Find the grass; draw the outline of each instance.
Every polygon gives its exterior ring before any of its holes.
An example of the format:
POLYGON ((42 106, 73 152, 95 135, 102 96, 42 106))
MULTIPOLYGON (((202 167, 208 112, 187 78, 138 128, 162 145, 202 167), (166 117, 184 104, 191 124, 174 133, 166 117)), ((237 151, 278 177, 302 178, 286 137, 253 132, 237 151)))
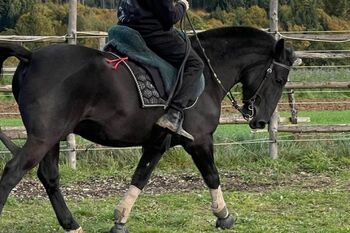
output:
POLYGON ((349 69, 347 68, 316 68, 312 69, 296 69, 292 70, 288 78, 292 81, 349 81, 349 77, 348 75, 349 69))
MULTIPOLYGON (((243 184, 256 184, 258 188, 272 183, 283 184, 260 190, 248 189, 228 190, 224 192, 226 202, 232 212, 236 214, 238 218, 235 228, 224 232, 238 232, 243 233, 266 232, 270 233, 291 232, 325 232, 344 233, 350 231, 350 198, 349 190, 350 186, 350 162, 349 143, 343 146, 348 148, 348 153, 333 153, 339 150, 339 145, 318 145, 291 145, 282 147, 280 159, 275 161, 270 160, 266 153, 259 154, 260 148, 220 147, 216 149, 216 161, 221 175, 230 170, 240 179, 243 184), (318 181, 318 177, 325 177, 329 180, 329 185, 318 187, 317 184, 322 184, 323 178, 318 181), (299 183, 292 181, 297 174, 305 174, 305 180, 301 179, 299 183), (310 176, 315 177, 311 181, 306 178, 310 176)), ((139 233, 198 233, 209 233, 222 232, 214 228, 215 220, 210 211, 210 200, 207 190, 186 193, 182 192, 157 195, 141 195, 134 208, 128 223, 130 232, 139 233)), ((62 233, 48 199, 37 198, 22 201, 10 196, 0 220, 0 233, 58 232, 62 233)), ((61 172, 61 180, 63 185, 74 185, 82 181, 86 181, 90 178, 113 176, 121 180, 130 179, 133 170, 139 157, 138 153, 128 151, 124 154, 107 153, 102 156, 96 153, 79 154, 78 168, 75 172, 67 166, 65 159, 61 160, 60 166, 61 172)), ((122 197, 119 193, 114 197, 100 198, 68 199, 68 205, 76 219, 83 227, 87 233, 98 233, 105 232, 113 225, 113 209, 122 197)), ((173 149, 162 159, 154 174, 168 174, 194 172, 198 173, 190 158, 179 149, 173 149)), ((236 182, 230 178, 222 176, 222 184, 223 188, 231 182, 236 182)), ((34 179, 35 175, 34 171, 29 175, 34 179)), ((262 146, 264 151, 268 151, 266 146, 262 146)))
MULTIPOLYGON (((321 69, 302 69, 294 70, 290 73, 289 78, 292 81, 349 81, 349 69, 345 68, 336 68, 338 69, 330 68, 325 68, 321 69)), ((329 98, 333 99, 338 98, 350 98, 350 92, 344 90, 339 92, 331 89, 314 89, 312 90, 295 90, 295 98, 298 100, 305 98, 320 98, 322 99, 329 98)))
MULTIPOLYGON (((279 142, 279 160, 271 160, 268 155, 268 144, 238 144, 215 147, 215 160, 220 172, 223 188, 233 182, 249 185, 258 189, 237 186, 233 189, 224 192, 226 202, 232 212, 236 213, 238 219, 235 228, 224 232, 274 233, 287 232, 315 232, 335 233, 350 232, 350 148, 349 140, 339 141, 331 141, 337 137, 348 137, 348 134, 322 135, 321 137, 330 140, 321 143, 279 142), (228 172, 233 173, 235 178, 222 175, 228 172)), ((194 191, 151 195, 145 194, 137 201, 128 224, 131 233, 177 233, 184 232, 194 233, 201 232, 205 233, 222 232, 214 228, 215 220, 210 211, 210 199, 207 191, 194 191)), ((60 162, 61 180, 62 185, 75 185, 92 177, 116 177, 118 181, 123 182, 130 179, 140 157, 140 150, 78 152, 78 168, 75 172, 69 168, 64 152, 60 162)), ((63 232, 58 224, 48 199, 36 198, 23 201, 10 196, 0 220, 0 233, 63 232)), ((113 208, 122 197, 116 193, 115 197, 75 199, 68 199, 68 204, 77 220, 87 232, 107 232, 113 223, 113 208)), ((176 148, 166 153, 153 174, 176 175, 186 173, 199 173, 190 158, 182 149, 176 148)), ((267 132, 252 134, 247 125, 220 125, 214 136, 215 142, 237 142, 267 138, 267 132)), ((330 111, 300 112, 299 116, 311 117, 311 124, 349 124, 350 110, 334 112, 330 111)), ((331 80, 325 72, 310 72, 293 70, 291 80, 298 81, 307 79, 318 80, 331 80)), ((18 126, 23 125, 19 119, 0 119, 0 126, 18 126)), ((330 78, 337 77, 336 80, 348 80, 348 71, 340 69, 330 78)), ((10 155, 0 155, 0 170, 3 170, 4 162, 10 159, 10 155)), ((349 97, 348 93, 331 93, 329 97, 340 98, 349 97)), ((280 133, 279 139, 293 139, 295 135, 280 133)), ((31 171, 26 178, 37 179, 35 171, 31 171)), ((307 97, 318 97, 315 93, 310 93, 307 97)), ((87 143, 79 137, 78 142, 87 143)), ((282 116, 289 116, 289 113, 282 113, 282 116)), ((316 138, 310 134, 307 138, 316 138)), ((304 135, 295 136, 304 138, 304 135)))
MULTIPOLYGON (((329 141, 322 143, 283 142, 279 143, 279 149, 280 159, 277 161, 270 160, 268 153, 268 144, 264 143, 260 144, 237 144, 226 146, 216 146, 215 151, 216 163, 221 170, 236 170, 243 174, 248 173, 251 179, 259 179, 260 173, 267 174, 272 173, 281 177, 288 177, 288 175, 302 170, 309 172, 314 172, 337 173, 342 174, 346 169, 350 167, 350 145, 348 140, 346 141, 329 141)), ((72 171, 67 164, 65 153, 61 157, 61 167, 63 182, 67 184, 86 179, 91 176, 116 176, 122 179, 129 177, 136 166, 141 154, 140 150, 125 150, 121 151, 110 151, 98 152, 94 151, 82 152, 78 152, 78 171, 72 171), (92 170, 91 167, 98 168, 92 170)), ((220 125, 214 135, 215 142, 240 142, 248 140, 267 139, 267 132, 252 134, 248 126, 244 125, 220 125)), ((183 171, 190 172, 197 171, 191 159, 182 149, 176 148, 166 153, 157 168, 156 172, 166 173, 170 172, 183 171)), ((333 112, 329 111, 321 112, 303 112, 299 115, 311 117, 312 123, 322 124, 325 123, 349 123, 350 115, 350 111, 333 112)), ((294 135, 280 132, 279 139, 293 139, 294 135)), ((320 136, 331 140, 335 137, 346 137, 346 134, 336 134, 334 135, 326 135, 320 136)), ((3 169, 4 162, 10 158, 9 155, 0 155, 3 159, 0 163, 0 169, 3 169)), ((0 121, 2 125, 12 124, 13 119, 0 121)), ((78 137, 77 139, 78 143, 89 143, 78 137)), ((307 137, 313 139, 315 136, 311 135, 307 137)), ((35 171, 30 174, 35 177, 35 171)), ((65 147, 65 143, 62 143, 62 147, 65 147)), ((5 149, 1 144, 1 150, 5 149)))
MULTIPOLYGON (((311 121, 310 123, 313 124, 349 124, 350 122, 350 110, 345 110, 341 111, 302 111, 298 113, 298 116, 303 117, 310 117, 311 121)), ((290 117, 290 113, 284 112, 280 114, 282 115, 280 116, 290 117)))
MULTIPOLYGON (((304 190, 299 187, 284 187, 263 192, 231 191, 225 192, 226 201, 228 206, 237 215, 237 223, 234 230, 228 230, 224 232, 277 232, 331 232, 338 233, 350 231, 350 206, 343 203, 350 203, 350 196, 347 191, 334 188, 319 190, 304 190)), ((193 233, 205 233, 222 232, 214 228, 215 220, 210 211, 210 200, 207 192, 193 192, 189 193, 174 193, 158 195, 142 195, 136 203, 128 223, 129 231, 137 233, 178 233, 182 232, 193 233)), ((4 211, 0 224, 0 232, 8 233, 21 232, 64 232, 59 228, 48 200, 30 200, 23 202, 10 198, 4 211)), ((67 202, 71 208, 78 221, 88 233, 96 232, 107 232, 113 223, 113 208, 121 197, 120 196, 113 198, 76 200, 67 202)))

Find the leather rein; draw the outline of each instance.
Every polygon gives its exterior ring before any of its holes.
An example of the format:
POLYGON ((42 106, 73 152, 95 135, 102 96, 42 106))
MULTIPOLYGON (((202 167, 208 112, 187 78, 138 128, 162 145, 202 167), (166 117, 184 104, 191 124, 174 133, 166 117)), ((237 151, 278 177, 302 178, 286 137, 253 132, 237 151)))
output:
POLYGON ((259 94, 260 90, 263 88, 264 84, 272 75, 275 66, 279 66, 286 69, 290 72, 291 66, 286 65, 276 61, 273 59, 271 63, 266 71, 263 79, 252 97, 246 100, 241 101, 244 103, 248 103, 249 104, 248 109, 250 112, 250 114, 243 111, 243 107, 238 104, 238 102, 233 95, 231 90, 227 90, 223 85, 217 74, 211 64, 210 60, 206 54, 205 50, 202 45, 198 37, 196 30, 195 30, 191 21, 187 13, 186 12, 186 16, 189 23, 201 50, 214 79, 225 93, 231 102, 232 106, 241 113, 241 114, 245 120, 249 121, 254 117, 255 113, 255 109, 254 105, 256 100, 256 98, 259 94))

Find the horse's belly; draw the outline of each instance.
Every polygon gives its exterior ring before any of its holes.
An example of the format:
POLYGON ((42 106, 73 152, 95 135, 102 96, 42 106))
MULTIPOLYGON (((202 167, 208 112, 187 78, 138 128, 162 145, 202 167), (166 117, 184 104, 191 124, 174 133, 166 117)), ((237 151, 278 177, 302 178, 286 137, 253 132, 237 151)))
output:
POLYGON ((149 139, 149 135, 151 130, 146 126, 140 127, 140 125, 136 123, 132 124, 124 124, 121 122, 116 124, 116 123, 105 124, 103 125, 96 122, 90 121, 84 121, 79 124, 73 132, 81 136, 86 139, 99 144, 107 146, 120 147, 137 146, 142 144, 149 139))

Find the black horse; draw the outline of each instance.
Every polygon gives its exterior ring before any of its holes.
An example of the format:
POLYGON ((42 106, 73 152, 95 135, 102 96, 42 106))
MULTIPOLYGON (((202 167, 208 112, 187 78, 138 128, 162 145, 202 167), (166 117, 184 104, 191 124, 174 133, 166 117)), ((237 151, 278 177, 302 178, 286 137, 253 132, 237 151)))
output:
MULTIPOLYGON (((135 84, 125 64, 114 70, 106 62, 106 54, 100 51, 80 46, 66 45, 52 45, 32 52, 18 45, 0 43, 0 67, 9 56, 16 56, 20 62, 13 79, 13 93, 18 105, 28 136, 23 148, 18 147, 5 135, 0 130, 0 138, 13 154, 13 158, 7 162, 0 181, 0 214, 11 191, 28 171, 39 164, 38 175, 46 190, 60 224, 67 232, 82 232, 81 227, 74 219, 66 205, 60 190, 58 165, 59 155, 59 142, 69 134, 74 133, 94 142, 107 146, 122 147, 141 145, 143 149, 143 154, 132 179, 130 189, 116 209, 116 223, 110 232, 127 232, 125 223, 136 198, 147 182, 154 168, 167 148, 162 141, 169 136, 154 127, 156 121, 164 112, 164 108, 141 108, 135 84)), ((234 222, 226 207, 220 187, 220 182, 213 156, 213 134, 219 123, 221 103, 227 92, 238 82, 242 82, 244 103, 242 109, 243 115, 251 115, 250 128, 265 128, 279 100, 295 57, 292 49, 285 48, 283 40, 277 41, 266 32, 251 28, 241 27, 230 27, 211 30, 197 34, 217 75, 218 80, 207 64, 204 72, 206 85, 204 91, 193 108, 186 110, 184 128, 194 136, 195 140, 191 142, 172 136, 170 146, 181 145, 189 153, 208 187, 212 198, 212 210, 217 219, 217 227, 230 228, 234 222)), ((193 46, 206 62, 199 45, 194 38, 191 38, 193 46)))

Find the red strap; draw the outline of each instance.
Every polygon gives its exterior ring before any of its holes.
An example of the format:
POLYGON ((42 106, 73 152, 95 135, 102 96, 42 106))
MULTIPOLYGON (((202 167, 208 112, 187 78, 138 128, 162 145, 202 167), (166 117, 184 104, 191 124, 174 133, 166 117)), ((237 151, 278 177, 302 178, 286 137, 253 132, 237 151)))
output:
POLYGON ((106 59, 106 61, 108 64, 112 64, 113 65, 113 69, 116 70, 117 70, 118 67, 120 63, 126 60, 128 60, 128 57, 123 57, 116 59, 111 59, 113 60, 109 59, 106 59))

